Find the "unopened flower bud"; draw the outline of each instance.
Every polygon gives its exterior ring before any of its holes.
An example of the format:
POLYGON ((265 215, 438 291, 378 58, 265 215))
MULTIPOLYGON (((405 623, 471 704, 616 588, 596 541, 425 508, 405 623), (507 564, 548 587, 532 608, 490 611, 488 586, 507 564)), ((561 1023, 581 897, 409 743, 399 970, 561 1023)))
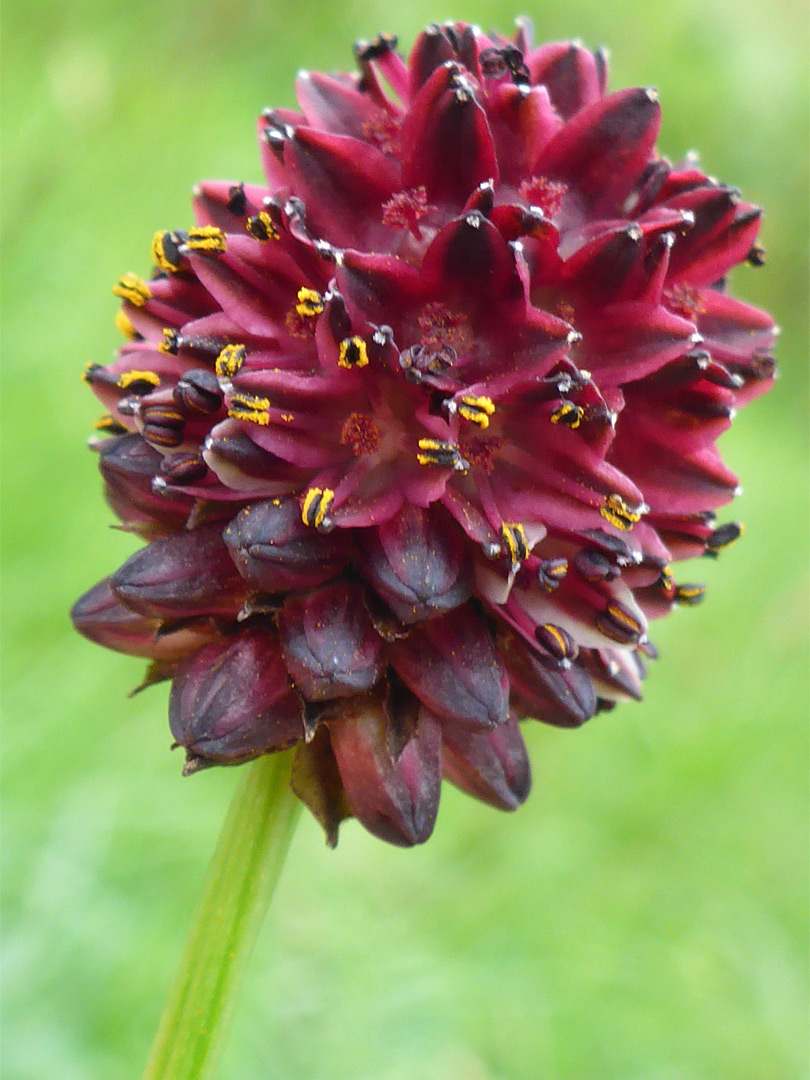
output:
POLYGON ((392 753, 390 738, 391 719, 379 694, 368 694, 348 699, 329 724, 331 741, 350 808, 354 814, 370 832, 398 846, 409 846, 425 842, 432 833, 438 809, 441 778, 441 729, 437 720, 426 710, 420 710, 417 721, 397 754, 392 753))
POLYGON ((277 640, 271 631, 253 628, 232 637, 210 644, 181 663, 173 683, 169 706, 171 732, 176 742, 186 750, 188 759, 185 771, 192 772, 207 762, 231 764, 286 747, 298 741, 303 735, 302 704, 297 694, 290 689, 277 640))
POLYGON ((316 585, 336 575, 348 561, 343 538, 339 533, 321 534, 303 524, 299 503, 293 498, 277 498, 253 505, 238 514, 224 532, 225 542, 242 577, 255 590, 272 593, 316 585))
POLYGON ((201 615, 235 617, 247 597, 247 589, 233 563, 223 542, 221 525, 214 523, 153 542, 130 557, 111 578, 112 588, 117 598, 134 611, 152 618, 182 618, 201 615))

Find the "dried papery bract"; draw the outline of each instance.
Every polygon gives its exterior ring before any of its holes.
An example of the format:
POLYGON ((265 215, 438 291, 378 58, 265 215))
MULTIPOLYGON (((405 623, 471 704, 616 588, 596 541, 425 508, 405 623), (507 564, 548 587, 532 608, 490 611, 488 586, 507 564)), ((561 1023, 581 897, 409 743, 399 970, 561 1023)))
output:
POLYGON ((529 794, 530 774, 519 719, 576 727, 616 702, 640 697, 651 620, 703 599, 702 585, 677 581, 672 563, 701 554, 716 556, 741 535, 737 523, 715 521, 738 487, 715 447, 737 408, 772 385, 774 328, 769 315, 728 295, 726 276, 737 263, 763 264, 759 209, 702 172, 694 157, 674 166, 656 151, 661 109, 653 89, 608 90, 605 57, 572 42, 532 46, 523 20, 512 41, 461 23, 428 26, 405 60, 390 34, 357 45, 352 74, 301 73, 296 84, 299 109, 265 109, 257 125, 265 183, 204 182, 195 190, 195 225, 154 234, 152 276, 123 275, 114 286, 126 341, 111 366, 90 365, 84 376, 106 409, 94 441, 112 510, 148 544, 75 605, 74 622, 92 641, 153 660, 150 680, 172 677, 171 730, 187 754, 186 772, 296 746, 292 786, 336 842, 339 822, 352 813, 377 836, 403 846, 425 841, 436 819, 441 775, 493 806, 514 810, 529 794))

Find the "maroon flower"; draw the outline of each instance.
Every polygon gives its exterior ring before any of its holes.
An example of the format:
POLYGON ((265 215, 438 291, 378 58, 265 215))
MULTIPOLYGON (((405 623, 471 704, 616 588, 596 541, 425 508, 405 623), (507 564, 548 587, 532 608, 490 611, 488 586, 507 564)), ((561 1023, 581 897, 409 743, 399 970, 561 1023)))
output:
POLYGON ((716 554, 739 536, 739 525, 714 521, 738 486, 714 447, 738 407, 771 386, 774 327, 768 315, 727 295, 724 276, 740 261, 760 265, 760 210, 701 172, 693 158, 674 166, 655 152, 660 116, 657 94, 646 88, 607 93, 605 57, 568 42, 533 48, 524 22, 511 42, 456 23, 428 27, 404 61, 390 35, 356 46, 358 74, 301 73, 296 86, 300 109, 265 110, 257 128, 267 186, 205 181, 195 192, 196 227, 155 234, 151 279, 124 274, 113 290, 124 302, 117 323, 129 340, 110 367, 90 365, 85 377, 107 410, 96 445, 111 507, 148 545, 75 605, 75 626, 95 642, 153 660, 147 681, 173 678, 170 707, 172 734, 187 753, 186 771, 244 760, 296 744, 292 784, 335 840, 340 819, 353 813, 375 834, 400 845, 423 842, 435 822, 442 775, 495 807, 514 809, 528 794, 531 776, 518 718, 576 727, 617 700, 640 697, 650 620, 702 599, 702 586, 676 583, 670 565, 689 556, 716 554))

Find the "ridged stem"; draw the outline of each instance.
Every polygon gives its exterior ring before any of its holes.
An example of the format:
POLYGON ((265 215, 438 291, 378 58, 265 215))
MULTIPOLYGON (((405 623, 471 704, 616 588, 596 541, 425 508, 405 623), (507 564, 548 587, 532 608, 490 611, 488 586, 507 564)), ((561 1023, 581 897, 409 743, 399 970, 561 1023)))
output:
POLYGON ((212 1080, 227 1035, 236 998, 260 928, 279 877, 301 806, 289 788, 291 753, 281 753, 262 757, 242 769, 244 773, 234 794, 193 918, 179 967, 166 1003, 144 1075, 144 1080, 212 1080))

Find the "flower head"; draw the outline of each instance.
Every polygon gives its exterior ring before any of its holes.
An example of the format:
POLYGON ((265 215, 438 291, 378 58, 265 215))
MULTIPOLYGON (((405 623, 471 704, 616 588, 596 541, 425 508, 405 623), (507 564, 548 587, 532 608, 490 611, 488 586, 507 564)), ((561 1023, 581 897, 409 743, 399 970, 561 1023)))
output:
POLYGON ((511 42, 459 23, 429 26, 404 60, 390 35, 356 45, 357 73, 331 76, 303 71, 296 82, 300 110, 266 110, 257 125, 266 185, 205 181, 194 191, 195 227, 156 232, 148 281, 128 272, 115 285, 126 342, 112 366, 90 365, 84 376, 107 410, 95 441, 108 500, 125 526, 149 542, 73 607, 77 629, 102 645, 152 659, 147 682, 171 678, 170 723, 191 772, 296 745, 292 784, 335 841, 339 820, 353 813, 374 834, 401 845, 425 841, 435 822, 442 776, 495 806, 513 810, 528 794, 531 775, 518 721, 526 716, 572 728, 622 699, 640 697, 650 620, 702 599, 703 587, 675 580, 674 561, 717 553, 739 536, 739 525, 714 520, 738 486, 714 446, 738 407, 772 384, 774 327, 768 315, 726 294, 725 275, 738 262, 761 263, 760 210, 700 171, 695 159, 674 166, 655 151, 661 108, 652 89, 607 90, 606 58, 571 42, 533 47, 523 22, 511 42))

